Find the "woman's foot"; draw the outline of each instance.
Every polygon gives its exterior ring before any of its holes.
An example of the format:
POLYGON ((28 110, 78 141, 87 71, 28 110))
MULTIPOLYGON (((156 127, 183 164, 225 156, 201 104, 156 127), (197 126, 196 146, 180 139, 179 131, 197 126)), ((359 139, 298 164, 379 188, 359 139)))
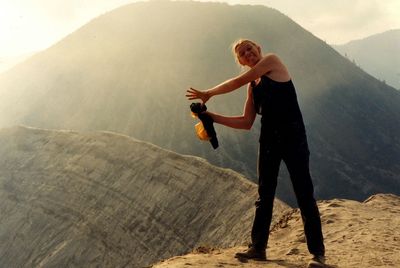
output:
POLYGON ((326 267, 325 264, 325 257, 321 255, 314 255, 314 256, 310 261, 308 264, 308 268, 317 268, 326 267))
POLYGON ((265 249, 259 250, 261 249, 255 249, 254 247, 250 247, 246 252, 240 253, 236 253, 235 258, 244 259, 251 259, 261 261, 266 261, 266 251, 265 249))

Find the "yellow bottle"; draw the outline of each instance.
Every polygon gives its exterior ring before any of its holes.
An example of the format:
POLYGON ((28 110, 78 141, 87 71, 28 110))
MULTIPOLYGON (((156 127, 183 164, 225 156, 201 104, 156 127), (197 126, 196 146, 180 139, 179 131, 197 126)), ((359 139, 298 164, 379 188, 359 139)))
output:
POLYGON ((195 125, 195 130, 197 135, 200 140, 209 140, 211 139, 206 131, 202 122, 201 121, 195 125))

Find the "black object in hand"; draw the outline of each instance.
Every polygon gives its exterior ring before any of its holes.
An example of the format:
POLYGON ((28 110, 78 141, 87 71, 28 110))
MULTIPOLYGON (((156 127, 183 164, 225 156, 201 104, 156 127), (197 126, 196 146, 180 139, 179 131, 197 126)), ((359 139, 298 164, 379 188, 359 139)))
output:
POLYGON ((213 148, 215 149, 219 146, 217 137, 213 124, 213 119, 207 113, 203 113, 207 110, 207 108, 205 104, 197 103, 192 103, 190 106, 191 111, 200 119, 207 133, 210 138, 210 142, 213 148))
POLYGON ((201 113, 206 111, 207 109, 206 105, 201 103, 197 103, 199 102, 195 103, 192 103, 190 106, 191 111, 197 115, 201 113))

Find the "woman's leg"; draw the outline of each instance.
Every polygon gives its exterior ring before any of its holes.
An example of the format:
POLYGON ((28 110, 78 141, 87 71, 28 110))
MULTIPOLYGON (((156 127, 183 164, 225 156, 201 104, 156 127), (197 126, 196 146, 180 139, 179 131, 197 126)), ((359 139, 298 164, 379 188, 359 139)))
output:
POLYGON ((305 141, 295 148, 292 148, 285 153, 283 158, 289 171, 294 190, 301 213, 308 248, 311 254, 318 256, 322 256, 325 254, 325 250, 323 242, 323 237, 319 211, 314 196, 314 191, 311 176, 309 170, 309 152, 307 142, 305 141))
POLYGON ((259 187, 258 185, 259 199, 255 202, 256 210, 251 234, 252 242, 252 246, 256 249, 264 250, 267 246, 269 235, 269 230, 272 218, 273 206, 277 181, 281 159, 280 153, 276 150, 271 149, 264 145, 260 144, 258 158, 258 167, 259 187))

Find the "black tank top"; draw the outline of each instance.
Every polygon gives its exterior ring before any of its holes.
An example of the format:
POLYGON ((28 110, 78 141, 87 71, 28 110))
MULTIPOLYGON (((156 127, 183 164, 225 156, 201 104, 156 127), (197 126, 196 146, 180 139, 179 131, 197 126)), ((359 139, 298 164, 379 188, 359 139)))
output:
POLYGON ((305 130, 302 115, 298 103, 294 85, 291 80, 284 82, 278 82, 271 79, 264 74, 257 86, 254 81, 251 83, 253 94, 253 100, 255 107, 257 113, 262 115, 261 122, 261 130, 260 141, 266 140, 270 140, 269 138, 279 137, 284 139, 292 136, 301 135, 305 135, 305 130))

